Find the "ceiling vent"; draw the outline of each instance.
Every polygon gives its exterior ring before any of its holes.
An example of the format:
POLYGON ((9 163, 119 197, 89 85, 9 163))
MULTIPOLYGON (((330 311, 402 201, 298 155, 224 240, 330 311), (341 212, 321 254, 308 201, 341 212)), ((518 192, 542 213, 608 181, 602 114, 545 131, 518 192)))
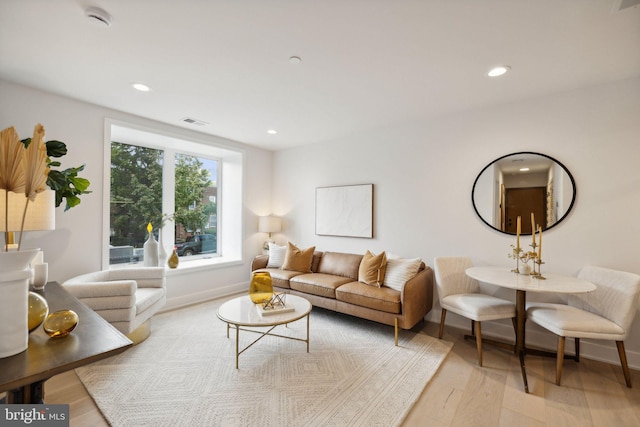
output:
POLYGON ((183 122, 194 125, 199 126, 204 126, 208 125, 208 123, 203 121, 188 117, 181 119, 183 122))
POLYGON ((85 10, 85 14, 88 19, 93 23, 97 24, 104 27, 109 27, 111 24, 111 15, 102 9, 95 7, 90 7, 85 10))

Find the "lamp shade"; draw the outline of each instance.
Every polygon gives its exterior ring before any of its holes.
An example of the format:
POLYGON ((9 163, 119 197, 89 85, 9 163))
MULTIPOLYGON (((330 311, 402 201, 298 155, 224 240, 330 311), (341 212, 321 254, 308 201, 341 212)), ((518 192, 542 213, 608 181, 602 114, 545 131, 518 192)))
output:
POLYGON ((281 232, 282 223, 281 218, 274 216, 270 215, 268 216, 263 216, 259 217, 259 232, 271 233, 276 232, 281 232))
MULTIPOLYGON (((52 190, 46 190, 37 194, 34 201, 29 201, 26 214, 23 231, 51 230, 55 229, 55 192, 52 190)), ((27 199, 24 194, 20 194, 8 191, 8 211, 6 208, 7 205, 6 190, 0 190, 0 232, 11 231, 15 232, 21 230, 22 217, 27 199), (8 216, 8 230, 5 222, 8 216)))

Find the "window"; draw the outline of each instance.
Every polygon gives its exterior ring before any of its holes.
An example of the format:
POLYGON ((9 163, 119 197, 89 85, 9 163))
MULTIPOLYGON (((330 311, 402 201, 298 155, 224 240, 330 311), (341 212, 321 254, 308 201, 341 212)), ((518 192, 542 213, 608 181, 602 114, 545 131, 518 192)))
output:
POLYGON ((229 195, 229 208, 225 211, 220 189, 226 188, 234 193, 241 193, 241 169, 237 171, 237 166, 242 164, 242 153, 188 140, 114 124, 110 125, 109 147, 105 151, 109 160, 108 225, 108 256, 103 256, 103 262, 108 266, 143 263, 144 253, 143 245, 148 237, 147 224, 152 223, 154 237, 160 241, 169 254, 174 247, 185 264, 195 261, 205 262, 216 258, 237 259, 241 252, 241 228, 239 223, 231 219, 227 228, 219 220, 226 217, 225 212, 232 214, 241 213, 241 198, 229 195), (222 179, 225 166, 230 170, 226 175, 229 181, 226 186, 222 179), (222 244, 228 237, 227 252, 222 244))
POLYGON ((163 151, 155 149, 119 143, 111 142, 110 187, 111 191, 110 200, 110 245, 109 264, 144 261, 142 248, 147 236, 146 227, 149 222, 157 228, 162 218, 162 209, 163 189, 162 185, 163 165, 163 151))

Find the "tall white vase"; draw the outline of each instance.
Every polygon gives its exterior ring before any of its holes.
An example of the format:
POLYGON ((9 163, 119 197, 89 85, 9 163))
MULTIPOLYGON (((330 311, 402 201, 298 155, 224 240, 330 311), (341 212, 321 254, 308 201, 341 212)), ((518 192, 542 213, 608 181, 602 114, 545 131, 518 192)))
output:
POLYGON ((163 232, 162 228, 159 229, 158 238, 158 266, 165 267, 166 267, 168 259, 169 256, 163 243, 163 238, 162 236, 163 232))
POLYGON ((155 238, 151 231, 149 232, 149 236, 147 240, 143 245, 144 249, 144 256, 143 265, 146 266, 154 266, 152 267, 158 266, 158 243, 155 238))
POLYGON ((29 282, 32 276, 33 272, 29 265, 39 250, 24 250, 20 251, 0 252, 0 358, 12 356, 26 350, 28 346, 28 302, 29 282))

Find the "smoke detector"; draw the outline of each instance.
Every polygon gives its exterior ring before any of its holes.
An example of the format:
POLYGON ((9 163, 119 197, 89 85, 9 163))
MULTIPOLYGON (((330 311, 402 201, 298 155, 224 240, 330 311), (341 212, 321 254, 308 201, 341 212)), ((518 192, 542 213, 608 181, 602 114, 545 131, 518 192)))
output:
POLYGON ((102 9, 95 7, 90 7, 85 10, 85 15, 90 21, 103 27, 109 27, 111 24, 111 15, 102 9))

